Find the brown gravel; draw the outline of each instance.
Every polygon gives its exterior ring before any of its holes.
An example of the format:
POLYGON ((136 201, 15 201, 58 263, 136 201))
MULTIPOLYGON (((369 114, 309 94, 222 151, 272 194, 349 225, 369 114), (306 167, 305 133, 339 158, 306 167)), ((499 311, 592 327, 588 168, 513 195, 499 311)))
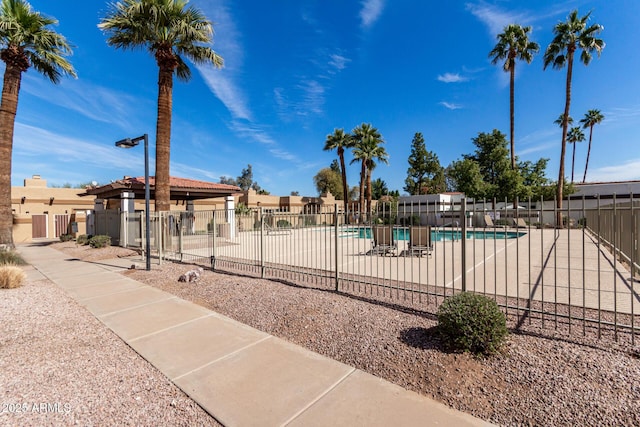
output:
POLYGON ((198 284, 180 283, 176 279, 192 265, 166 263, 160 266, 154 264, 152 271, 132 270, 124 273, 135 279, 157 287, 254 327, 438 400, 452 407, 500 425, 630 425, 640 425, 640 347, 606 338, 598 340, 591 335, 583 336, 581 328, 574 328, 572 334, 536 329, 535 324, 522 333, 511 333, 505 353, 483 361, 464 354, 454 354, 443 351, 435 330, 437 322, 432 314, 396 305, 394 301, 375 301, 364 295, 350 295, 242 276, 205 271, 198 284))
POLYGON ((12 289, 0 289, 0 323, 3 329, 0 338, 0 426, 118 425, 135 426, 149 425, 216 426, 220 425, 162 374, 59 288, 47 280, 26 282, 23 287, 12 289))

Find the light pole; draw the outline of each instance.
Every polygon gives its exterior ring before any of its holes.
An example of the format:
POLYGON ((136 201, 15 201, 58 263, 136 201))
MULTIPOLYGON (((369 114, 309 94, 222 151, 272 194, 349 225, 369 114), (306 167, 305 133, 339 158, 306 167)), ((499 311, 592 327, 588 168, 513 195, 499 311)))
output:
POLYGON ((148 135, 146 134, 136 138, 127 138, 115 142, 115 147, 126 148, 131 148, 137 146, 141 140, 144 140, 145 171, 145 227, 146 249, 146 270, 151 271, 150 256, 150 217, 149 213, 150 209, 150 196, 149 173, 149 160, 148 139, 148 135))

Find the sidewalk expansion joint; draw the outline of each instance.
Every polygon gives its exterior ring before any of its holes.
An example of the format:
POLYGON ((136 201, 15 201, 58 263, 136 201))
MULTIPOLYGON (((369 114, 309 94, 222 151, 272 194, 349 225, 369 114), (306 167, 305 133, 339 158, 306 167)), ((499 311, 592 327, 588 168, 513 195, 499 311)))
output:
POLYGON ((174 382, 180 379, 197 371, 205 368, 216 363, 229 358, 235 355, 267 340, 274 337, 270 335, 267 335, 259 340, 237 349, 225 355, 206 363, 205 364, 175 377, 169 379, 174 382))
MULTIPOLYGON (((129 339, 125 341, 130 343, 145 338, 174 329, 175 328, 183 326, 193 322, 213 316, 213 313, 207 313, 202 316, 172 325, 168 327, 146 334, 129 339)), ((178 299, 180 298, 175 298, 178 299)))
POLYGON ((357 369, 351 366, 351 370, 347 372, 344 376, 339 379, 333 384, 327 388, 324 392, 320 394, 313 400, 282 424, 284 427, 292 422, 303 413, 327 395, 354 373, 357 369))
MULTIPOLYGON (((125 289, 111 292, 106 294, 99 295, 86 298, 82 298, 73 296, 77 301, 83 303, 87 301, 90 301, 94 299, 99 298, 126 293, 132 291, 141 289, 147 287, 151 287, 147 285, 142 285, 137 287, 129 289, 125 289)), ((83 289, 86 287, 72 288, 63 288, 59 285, 63 290, 67 291, 70 290, 83 289)), ((92 285, 95 286, 100 286, 98 285, 92 285)))
MULTIPOLYGON (((97 317, 102 317, 109 316, 141 308, 158 303, 159 302, 163 302, 178 298, 174 296, 167 296, 166 298, 152 301, 132 306, 117 310, 105 313, 99 314, 95 314, 92 309, 86 308, 97 317)), ((89 299, 101 298, 102 296, 97 297, 93 297, 89 299)), ((137 289, 131 290, 126 292, 136 291, 137 289)), ((83 301, 89 301, 87 300, 83 300, 83 301)))

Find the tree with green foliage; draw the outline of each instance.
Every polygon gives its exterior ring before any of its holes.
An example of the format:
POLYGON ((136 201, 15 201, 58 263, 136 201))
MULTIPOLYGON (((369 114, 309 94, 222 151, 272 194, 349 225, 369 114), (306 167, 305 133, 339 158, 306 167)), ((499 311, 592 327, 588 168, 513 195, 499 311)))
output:
POLYGON ((339 173, 336 172, 330 168, 322 168, 314 177, 314 183, 319 194, 330 193, 335 196, 343 193, 341 177, 339 173))
POLYGON ((573 145, 572 156, 571 180, 572 184, 574 181, 574 175, 575 157, 576 147, 577 143, 585 141, 585 136, 582 131, 580 127, 572 127, 569 131, 567 137, 567 142, 573 145))
POLYGON ((487 198, 489 194, 489 187, 484 180, 478 163, 474 160, 467 158, 462 158, 464 159, 452 162, 446 169, 446 174, 449 184, 449 190, 462 192, 468 197, 478 200, 487 198))
POLYGON ((11 206, 11 178, 14 131, 22 74, 31 68, 55 84, 59 83, 63 76, 76 76, 74 68, 65 57, 71 55, 71 48, 65 37, 53 31, 51 27, 59 22, 55 19, 44 15, 32 9, 29 3, 23 0, 2 0, 0 4, 0 59, 5 63, 4 78, 0 108, 0 245, 14 246, 13 237, 13 214, 11 206))
POLYGON ((581 50, 580 60, 586 67, 590 62, 594 51, 599 57, 606 44, 603 40, 596 37, 603 29, 602 25, 595 24, 588 26, 588 21, 590 17, 590 12, 580 18, 576 9, 569 14, 566 21, 558 23, 553 30, 555 36, 547 48, 543 58, 544 70, 550 65, 556 69, 562 69, 566 64, 567 70, 565 92, 565 103, 561 147, 560 162, 557 185, 557 195, 558 212, 556 220, 556 226, 561 227, 563 223, 562 218, 562 204, 564 184, 564 167, 566 152, 566 143, 569 124, 567 120, 570 116, 571 90, 574 55, 577 50, 581 50))
POLYGON ((229 185, 238 186, 238 184, 235 178, 225 176, 221 176, 220 179, 220 183, 223 184, 229 185))
MULTIPOLYGON (((371 212, 371 203, 372 199, 371 184, 372 171, 376 166, 378 162, 388 164, 388 155, 384 147, 382 146, 385 142, 378 130, 370 125, 363 123, 352 131, 354 141, 353 154, 354 158, 352 162, 361 161, 360 205, 361 212, 371 212), (366 209, 365 206, 365 197, 366 199, 366 209)), ((360 219, 364 219, 362 214, 360 219)))
POLYGON ((209 47, 212 43, 213 31, 211 22, 197 9, 188 5, 188 0, 122 0, 111 4, 109 11, 99 24, 99 28, 107 34, 107 44, 118 49, 135 49, 146 48, 155 59, 159 70, 158 83, 156 138, 155 207, 156 211, 168 211, 170 207, 170 149, 173 81, 174 73, 181 81, 189 81, 192 72, 185 61, 185 57, 197 64, 211 64, 216 67, 222 67, 223 59, 209 47))
MULTIPOLYGON (((348 198, 348 188, 344 153, 345 149, 352 148, 355 143, 350 134, 344 132, 344 129, 335 129, 333 134, 327 135, 324 148, 325 151, 336 150, 340 161, 340 168, 339 172, 341 176, 342 184, 341 186, 343 190, 341 198, 346 201, 348 198)), ((345 221, 348 222, 348 207, 345 203, 345 221)))
POLYGON ((380 178, 378 178, 372 181, 372 198, 375 200, 380 200, 381 196, 389 195, 389 191, 386 182, 380 178))
POLYGON ((595 109, 591 109, 586 113, 584 118, 579 121, 582 123, 584 129, 589 128, 589 135, 588 150, 586 160, 584 173, 582 183, 586 182, 587 171, 590 157, 590 153, 591 149, 593 128, 596 124, 600 124, 605 118, 603 114, 599 110, 595 109))
POLYGON ((530 26, 525 27, 515 24, 510 24, 505 27, 502 33, 497 35, 498 42, 489 55, 492 59, 492 64, 495 65, 500 61, 504 60, 503 70, 510 73, 510 136, 511 158, 511 166, 514 170, 516 166, 515 144, 514 137, 514 96, 515 76, 516 60, 522 60, 529 64, 533 59, 533 55, 539 51, 539 45, 529 40, 528 35, 531 30, 530 26))
POLYGON ((407 173, 404 190, 411 195, 430 194, 436 194, 445 191, 444 169, 440 164, 439 160, 436 154, 427 150, 423 136, 420 132, 415 133, 411 146, 411 153, 408 159, 409 166, 407 173))
POLYGON ((237 184, 244 192, 250 189, 254 183, 253 178, 252 165, 248 163, 247 168, 242 169, 241 175, 236 179, 237 184))

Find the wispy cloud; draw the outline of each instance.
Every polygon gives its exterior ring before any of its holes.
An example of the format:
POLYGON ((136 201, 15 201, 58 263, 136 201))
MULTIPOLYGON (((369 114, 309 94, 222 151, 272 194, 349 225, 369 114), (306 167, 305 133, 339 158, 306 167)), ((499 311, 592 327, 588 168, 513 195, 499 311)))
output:
POLYGON ((134 126, 130 119, 136 116, 133 109, 140 109, 142 103, 148 102, 143 99, 137 98, 126 93, 90 83, 82 80, 64 80, 58 85, 52 85, 41 77, 30 74, 26 74, 21 88, 24 92, 50 103, 78 113, 90 119, 100 122, 114 124, 126 130, 134 126))
POLYGON ((359 15, 361 22, 361 27, 365 29, 369 28, 378 20, 382 13, 384 8, 385 2, 384 0, 365 0, 361 2, 362 6, 359 15))
MULTIPOLYGON (((332 68, 339 71, 343 70, 351 60, 342 55, 336 54, 332 54, 330 55, 329 66, 332 68)), ((330 72, 332 71, 331 69, 330 72)))
POLYGON ((463 107, 463 106, 459 104, 443 101, 438 104, 441 105, 448 109, 453 110, 462 109, 463 107))
POLYGON ((629 160, 619 165, 607 166, 589 170, 589 182, 608 182, 617 181, 636 180, 640 179, 640 158, 629 160))
POLYGON ((523 25, 531 21, 527 14, 505 11, 494 5, 483 2, 466 4, 466 9, 488 27, 490 34, 494 37, 502 31, 507 24, 518 23, 523 25))
POLYGON ((444 73, 446 74, 438 75, 437 80, 446 83, 453 83, 464 82, 469 80, 469 78, 461 75, 457 73, 444 73))

